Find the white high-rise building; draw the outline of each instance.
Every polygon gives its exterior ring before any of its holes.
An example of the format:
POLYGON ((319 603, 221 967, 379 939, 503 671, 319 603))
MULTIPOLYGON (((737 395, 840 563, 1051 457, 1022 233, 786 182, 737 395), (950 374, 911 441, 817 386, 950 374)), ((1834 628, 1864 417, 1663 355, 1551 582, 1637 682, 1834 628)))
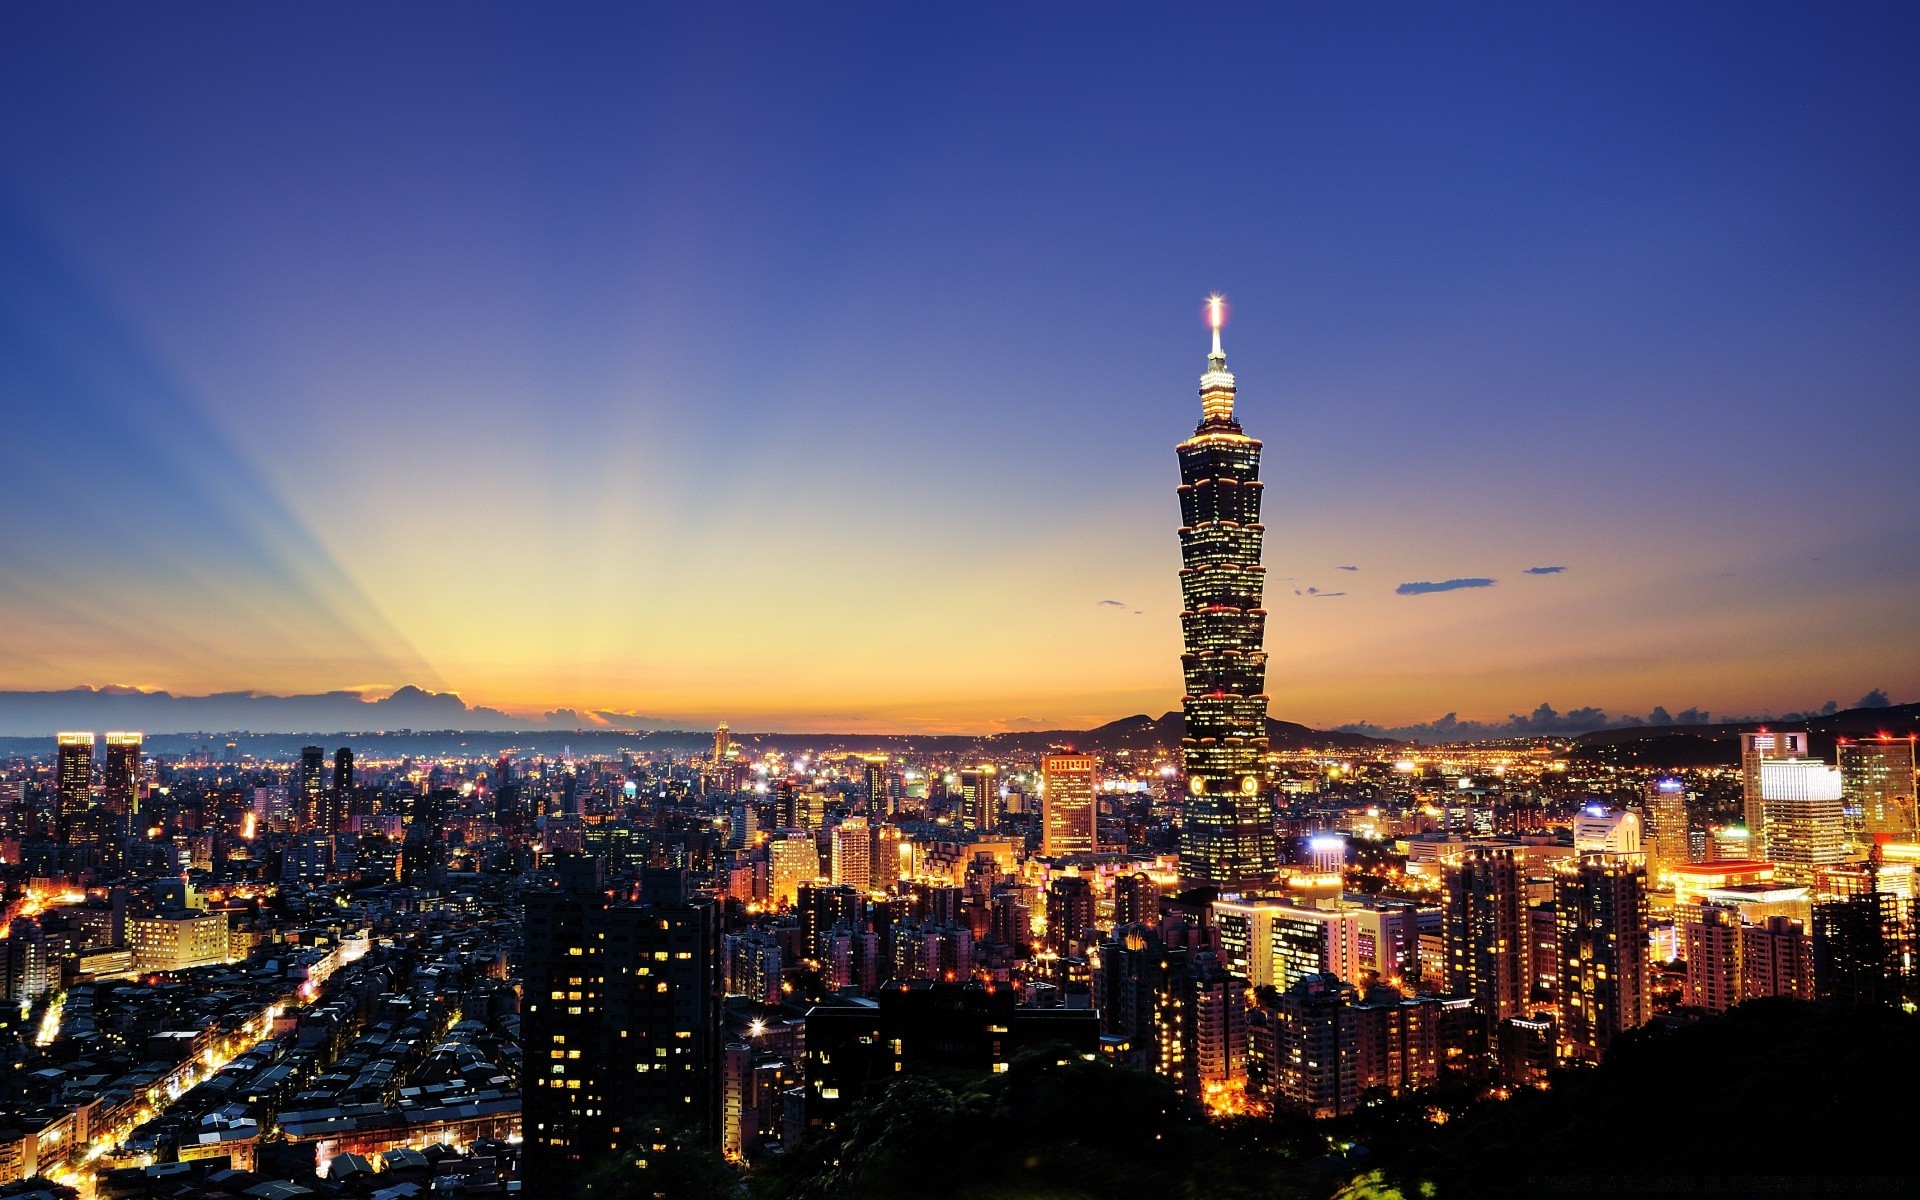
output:
POLYGON ((1802 758, 1763 760, 1759 765, 1764 837, 1768 856, 1783 877, 1809 882, 1818 868, 1839 863, 1846 857, 1842 772, 1822 761, 1802 758))
POLYGON ((1803 731, 1761 731, 1740 733, 1743 782, 1743 816, 1751 837, 1750 856, 1761 860, 1769 856, 1764 833, 1765 816, 1761 790, 1761 765, 1768 760, 1805 758, 1808 753, 1808 735, 1803 731))
POLYGON ((1575 818, 1573 826, 1575 852, 1581 855, 1599 853, 1618 855, 1637 855, 1641 853, 1641 821, 1637 814, 1623 810, 1610 810, 1598 804, 1587 805, 1575 818))

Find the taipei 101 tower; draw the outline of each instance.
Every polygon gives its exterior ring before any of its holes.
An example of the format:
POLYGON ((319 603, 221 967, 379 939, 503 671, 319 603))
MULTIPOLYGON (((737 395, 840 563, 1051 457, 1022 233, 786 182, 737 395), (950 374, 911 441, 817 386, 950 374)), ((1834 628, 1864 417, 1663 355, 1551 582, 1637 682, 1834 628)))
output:
POLYGON ((1208 301, 1214 343, 1199 388, 1202 416, 1193 436, 1179 445, 1183 613, 1184 732, 1182 754, 1189 792, 1183 813, 1179 857, 1182 878, 1235 893, 1270 885, 1279 868, 1272 802, 1261 775, 1268 742, 1265 672, 1260 462, 1262 443, 1246 435, 1234 416, 1235 378, 1227 369, 1220 338, 1225 306, 1217 294, 1208 301))

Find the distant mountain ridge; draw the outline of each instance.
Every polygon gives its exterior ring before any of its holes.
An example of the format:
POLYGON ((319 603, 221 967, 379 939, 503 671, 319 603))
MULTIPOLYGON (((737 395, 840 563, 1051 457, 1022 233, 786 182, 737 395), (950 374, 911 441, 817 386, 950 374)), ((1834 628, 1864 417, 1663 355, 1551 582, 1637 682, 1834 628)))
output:
MULTIPOLYGON (((1184 733, 1184 715, 1176 709, 1155 719, 1143 713, 1123 718, 1083 731, 1052 730, 999 734, 985 740, 990 744, 1025 749, 1044 749, 1051 745, 1071 745, 1077 749, 1106 753, 1177 747, 1184 733)), ((1277 750, 1329 749, 1361 749, 1396 744, 1392 740, 1347 732, 1314 729, 1304 725, 1269 717, 1267 722, 1270 747, 1277 750)))
POLYGON ((1865 739, 1882 735, 1901 737, 1920 735, 1920 702, 1849 710, 1784 720, 1747 721, 1694 725, 1640 726, 1599 730, 1574 738, 1573 757, 1621 765, 1696 767, 1737 764, 1739 757, 1738 734, 1766 729, 1808 731, 1810 752, 1815 756, 1832 761, 1839 738, 1865 739))
MULTIPOLYGON (((347 745, 362 753, 393 755, 495 754, 512 750, 549 754, 609 754, 624 749, 690 751, 711 744, 711 731, 650 727, 619 713, 595 713, 596 724, 568 709, 533 720, 514 718, 495 710, 467 706, 457 695, 405 688, 382 700, 369 701, 350 691, 283 698, 241 692, 194 698, 116 688, 44 693, 0 693, 0 754, 41 754, 50 751, 55 729, 145 729, 149 753, 174 754, 220 749, 232 739, 240 752, 259 758, 289 757, 305 744, 347 745), (185 720, 197 717, 197 728, 182 728, 185 720)), ((959 755, 974 752, 1038 753, 1059 746, 1100 753, 1177 749, 1184 729, 1183 714, 1174 710, 1156 718, 1140 713, 1085 730, 1022 731, 994 734, 796 733, 735 731, 735 739, 750 746, 787 752, 880 750, 959 755)), ((1364 735, 1319 729, 1269 718, 1270 744, 1277 749, 1359 749, 1393 743, 1364 735)))

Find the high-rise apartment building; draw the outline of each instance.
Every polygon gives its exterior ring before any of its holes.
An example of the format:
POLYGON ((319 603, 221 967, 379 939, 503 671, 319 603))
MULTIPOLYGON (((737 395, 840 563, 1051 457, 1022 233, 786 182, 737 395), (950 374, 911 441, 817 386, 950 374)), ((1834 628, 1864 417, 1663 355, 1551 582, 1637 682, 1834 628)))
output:
POLYGON ((1815 998, 1812 942, 1802 922, 1783 916, 1770 916, 1760 923, 1741 927, 1741 999, 1781 996, 1810 1001, 1815 998))
POLYGON ((1493 1024, 1525 1014, 1529 990, 1529 950, 1523 874, 1519 860, 1510 849, 1475 847, 1456 860, 1447 863, 1443 873, 1442 932, 1445 950, 1445 985, 1451 993, 1474 996, 1493 1024))
POLYGON ((1092 755, 1069 754, 1049 754, 1042 758, 1042 856, 1049 857, 1093 853, 1098 849, 1096 794, 1094 788, 1095 759, 1092 755))
POLYGON ((1761 791, 1761 764, 1768 759, 1806 757, 1808 753, 1808 735, 1802 731, 1779 732, 1763 730, 1740 734, 1743 793, 1743 815, 1751 842, 1746 856, 1763 860, 1770 854, 1765 839, 1765 817, 1761 791))
POLYGON ((1230 890, 1257 888, 1271 882, 1280 867, 1272 799, 1261 774, 1268 741, 1265 672, 1260 462, 1262 443, 1246 435, 1234 415, 1236 384, 1221 347, 1222 305, 1215 296, 1210 311, 1214 343, 1199 387, 1203 414, 1193 436, 1179 445, 1183 612, 1183 760, 1189 793, 1181 817, 1180 868, 1184 877, 1230 890))
POLYGON ((1742 929, 1737 917, 1727 909, 1709 906, 1697 910, 1697 916, 1683 927, 1686 967, 1684 995, 1686 1004, 1713 1012, 1722 1012, 1741 1001, 1741 967, 1742 929))
POLYGON ((713 902, 689 898, 682 871, 649 872, 642 903, 615 903, 583 875, 569 891, 533 893, 525 902, 522 1096, 526 1175, 549 1187, 561 1185, 601 1158, 685 1132, 711 1137, 717 1129, 720 932, 713 902))
POLYGON ((54 826, 55 840, 70 843, 80 839, 92 806, 92 769, 94 734, 90 732, 62 732, 57 735, 57 763, 54 826))
POLYGON ((1362 953, 1362 920, 1357 912, 1342 908, 1315 908, 1278 900, 1222 901, 1215 903, 1213 915, 1229 969, 1247 978, 1252 986, 1271 986, 1285 990, 1307 976, 1328 973, 1355 984, 1374 963, 1362 953))
POLYGON ((1566 863, 1557 870, 1554 881, 1561 975, 1558 993, 1563 1050, 1571 1057, 1598 1062, 1615 1035, 1645 1024, 1651 1017, 1649 923, 1645 864, 1624 856, 1588 855, 1566 863))
POLYGON ((1759 764, 1764 833, 1767 855, 1784 878, 1810 883, 1819 869, 1841 863, 1846 856, 1841 772, 1819 760, 1768 758, 1759 764))
POLYGON ((848 817, 831 833, 830 880, 836 884, 845 884, 861 892, 871 890, 873 874, 872 850, 873 846, 872 833, 866 817, 848 817))
POLYGON ((1916 783, 1915 738, 1883 738, 1856 740, 1841 739, 1838 748, 1838 765, 1842 780, 1843 800, 1850 824, 1857 820, 1858 842, 1869 845, 1877 836, 1894 841, 1912 841, 1920 832, 1920 818, 1916 817, 1916 783))

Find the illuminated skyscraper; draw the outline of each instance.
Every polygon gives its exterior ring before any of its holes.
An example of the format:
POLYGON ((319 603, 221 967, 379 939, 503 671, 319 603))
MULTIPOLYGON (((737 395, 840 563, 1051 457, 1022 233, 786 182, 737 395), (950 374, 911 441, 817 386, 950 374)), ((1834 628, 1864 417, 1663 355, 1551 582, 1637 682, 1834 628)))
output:
POLYGON ((1265 673, 1260 462, 1262 443, 1244 434, 1233 413, 1236 388, 1221 346, 1222 304, 1216 296, 1209 302, 1214 344, 1199 385, 1203 416, 1193 436, 1178 447, 1180 467, 1184 713, 1183 759, 1190 793, 1182 817, 1180 860, 1182 876, 1234 890, 1259 887, 1271 881, 1280 866, 1271 799, 1261 784, 1262 760, 1267 747, 1265 673))
POLYGON ((1844 803, 1851 822, 1853 813, 1859 813, 1859 840, 1866 844, 1882 833, 1895 841, 1910 841, 1920 830, 1920 821, 1916 821, 1915 744, 1914 738, 1881 738, 1862 741, 1841 740, 1838 749, 1838 763, 1842 779, 1844 803))
POLYGON ((1094 787, 1095 760, 1091 755, 1051 754, 1042 758, 1043 789, 1042 800, 1042 855, 1048 857, 1094 853, 1098 847, 1096 829, 1097 814, 1094 787))
POLYGON ((1763 730, 1740 734, 1743 781, 1743 816, 1752 841, 1748 852, 1751 857, 1765 859, 1769 853, 1765 838, 1765 818, 1761 795, 1761 763, 1766 759, 1806 757, 1808 750, 1807 734, 1803 732, 1777 732, 1763 730))
POLYGON ((871 755, 863 757, 868 797, 868 809, 873 819, 877 820, 892 813, 889 792, 889 758, 885 755, 871 755))
POLYGON ((103 803, 108 812, 113 815, 124 833, 127 819, 138 813, 143 735, 138 732, 107 732, 105 736, 106 756, 104 767, 103 803))
POLYGON ((1000 822, 999 805, 999 782, 997 768, 990 764, 984 764, 975 769, 963 770, 960 774, 962 794, 961 828, 970 831, 991 830, 997 828, 1000 822))
POLYGON ((1671 777, 1664 777, 1648 783, 1645 800, 1646 824, 1645 829, 1650 875, 1657 877, 1662 870, 1687 863, 1690 859, 1690 832, 1686 804, 1686 791, 1684 781, 1671 777))
POLYGON ((342 746, 336 751, 332 784, 329 800, 327 817, 324 823, 325 831, 330 833, 343 831, 354 799, 354 757, 351 748, 342 746))
POLYGON ((714 737, 714 746, 712 760, 713 766, 718 767, 726 761, 731 744, 729 726, 723 722, 718 725, 714 737))
POLYGON ((307 746, 302 749, 296 773, 292 799, 299 819, 310 826, 319 823, 324 816, 324 750, 318 746, 307 746))
POLYGON ((1843 862, 1845 846, 1841 772, 1818 760, 1770 758, 1759 764, 1767 854, 1785 877, 1811 883, 1818 868, 1843 862))
POLYGON ((56 737, 58 747, 54 836, 57 841, 72 842, 85 824, 85 818, 91 806, 91 781, 94 735, 90 732, 62 732, 56 737))

